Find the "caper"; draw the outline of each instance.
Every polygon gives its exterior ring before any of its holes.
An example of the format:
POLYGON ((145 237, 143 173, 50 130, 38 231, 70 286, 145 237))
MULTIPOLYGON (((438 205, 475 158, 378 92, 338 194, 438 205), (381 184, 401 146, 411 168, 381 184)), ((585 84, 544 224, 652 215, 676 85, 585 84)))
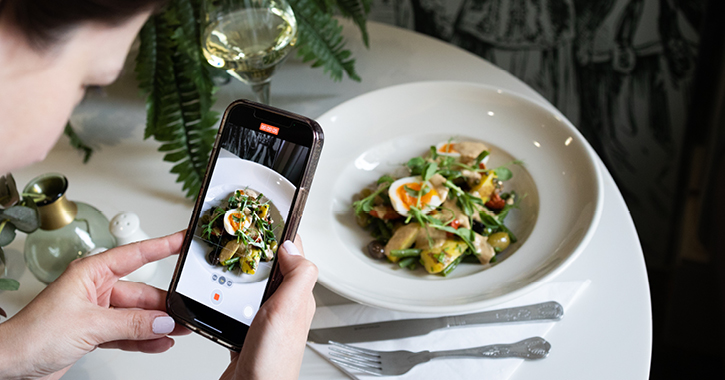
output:
POLYGON ((492 247, 500 252, 506 249, 510 244, 510 239, 509 235, 505 232, 496 232, 498 233, 491 234, 488 238, 488 242, 492 247))
POLYGON ((367 247, 368 255, 375 259, 381 259, 386 256, 385 255, 385 249, 383 244, 376 240, 374 240, 369 243, 367 247))
POLYGON ((495 179, 494 178, 493 183, 498 190, 501 191, 503 190, 504 186, 503 182, 501 180, 495 179))
POLYGON ((360 195, 363 197, 361 198, 365 198, 372 194, 372 190, 368 188, 364 188, 360 193, 360 195))

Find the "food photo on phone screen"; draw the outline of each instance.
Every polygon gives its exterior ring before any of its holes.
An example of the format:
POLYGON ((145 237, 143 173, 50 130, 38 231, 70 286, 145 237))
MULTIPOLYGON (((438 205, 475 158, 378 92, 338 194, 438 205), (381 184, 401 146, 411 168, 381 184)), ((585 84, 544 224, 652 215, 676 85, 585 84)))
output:
POLYGON ((198 220, 193 228, 194 236, 176 291, 249 326, 260 305, 276 254, 294 195, 304 171, 309 148, 283 140, 267 132, 238 127, 230 123, 223 131, 222 143, 198 220))

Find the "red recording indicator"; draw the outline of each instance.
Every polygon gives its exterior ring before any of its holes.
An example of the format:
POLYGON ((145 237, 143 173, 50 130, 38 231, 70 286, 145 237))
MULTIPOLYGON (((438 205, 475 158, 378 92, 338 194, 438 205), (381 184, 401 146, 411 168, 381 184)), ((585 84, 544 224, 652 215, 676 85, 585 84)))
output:
POLYGON ((259 129, 266 132, 276 135, 278 135, 279 129, 279 128, 263 123, 261 123, 259 129))

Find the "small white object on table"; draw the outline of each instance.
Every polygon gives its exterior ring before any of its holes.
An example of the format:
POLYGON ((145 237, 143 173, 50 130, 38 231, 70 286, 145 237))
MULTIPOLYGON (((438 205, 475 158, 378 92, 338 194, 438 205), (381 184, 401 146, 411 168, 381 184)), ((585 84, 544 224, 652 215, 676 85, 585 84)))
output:
MULTIPOLYGON (((597 232, 579 258, 556 278, 557 282, 592 281, 567 314, 545 335, 553 347, 548 359, 520 364, 512 379, 597 379, 648 379, 652 342, 651 309, 647 277, 640 245, 629 212, 611 176, 599 161, 603 172, 605 205, 597 232)), ((92 96, 79 107, 71 120, 88 136, 105 144, 85 166, 63 138, 42 163, 14 172, 19 187, 38 174, 60 171, 69 178, 68 196, 95 205, 108 216, 127 210, 136 210, 150 236, 161 236, 186 228, 192 207, 169 171, 173 165, 163 161, 156 142, 142 140, 146 109, 135 85, 132 62, 128 63, 121 80, 107 89, 107 97, 92 96)), ((314 118, 335 106, 360 94, 397 84, 430 80, 454 80, 486 84, 526 96, 554 111, 553 107, 524 83, 480 58, 453 46, 413 32, 376 23, 369 23, 370 49, 364 47, 354 26, 344 21, 346 40, 357 61, 356 67, 363 81, 334 83, 319 69, 315 70, 295 59, 290 59, 275 76, 270 97, 273 105, 314 118)), ((144 379, 218 378, 230 361, 227 350, 197 335, 177 338, 175 347, 166 354, 152 355, 97 349, 72 367, 65 378, 144 379)), ((0 292, 0 305, 10 314, 15 314, 45 287, 25 269, 22 257, 24 236, 20 236, 7 248, 10 276, 22 282, 18 292, 0 292)), ((346 379, 344 375, 310 350, 306 350, 300 379, 346 379)), ((221 111, 235 98, 252 98, 251 90, 239 83, 233 82, 219 90, 216 108, 221 111)), ((148 283, 161 288, 167 288, 177 259, 173 257, 161 261, 157 273, 148 283)), ((321 286, 314 289, 319 306, 350 303, 321 286)))
MULTIPOLYGON (((116 239, 117 246, 124 245, 149 239, 149 235, 142 230, 140 219, 138 215, 132 212, 122 212, 114 216, 110 221, 109 230, 116 239)), ((122 278, 124 281, 147 282, 154 276, 158 266, 158 262, 152 262, 144 265, 132 273, 122 278)))

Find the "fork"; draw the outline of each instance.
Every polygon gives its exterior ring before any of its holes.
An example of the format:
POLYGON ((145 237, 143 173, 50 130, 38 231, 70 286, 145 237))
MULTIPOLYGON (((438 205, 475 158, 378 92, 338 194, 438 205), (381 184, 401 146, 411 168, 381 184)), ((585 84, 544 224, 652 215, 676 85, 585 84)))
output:
POLYGON ((404 374, 418 364, 427 362, 433 359, 444 357, 455 357, 464 358, 468 357, 483 358, 507 358, 511 357, 527 359, 543 359, 549 354, 551 344, 541 337, 533 337, 511 344, 497 344, 465 349, 442 351, 424 351, 416 353, 404 350, 396 351, 378 351, 356 347, 336 342, 330 341, 329 353, 332 358, 330 360, 338 364, 370 374, 380 376, 391 376, 404 374))

